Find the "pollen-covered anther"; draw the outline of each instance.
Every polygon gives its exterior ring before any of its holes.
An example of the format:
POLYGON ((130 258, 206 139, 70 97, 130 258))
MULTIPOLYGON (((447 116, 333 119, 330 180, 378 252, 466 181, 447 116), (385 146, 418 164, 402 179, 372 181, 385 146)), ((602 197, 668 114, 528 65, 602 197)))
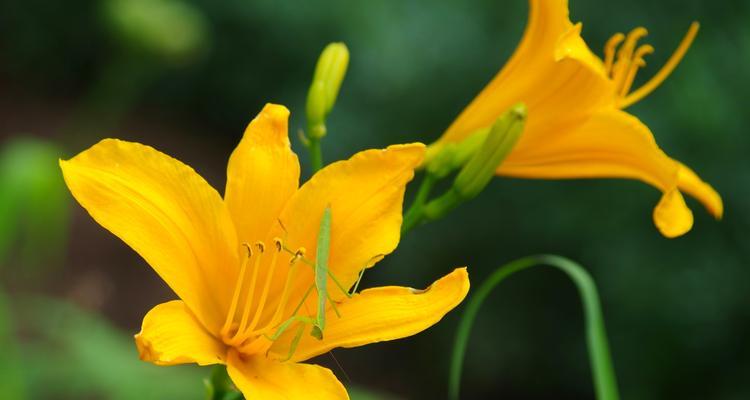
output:
POLYGON ((306 255, 306 250, 304 247, 300 247, 295 251, 293 255, 290 259, 290 265, 294 264, 301 259, 304 259, 305 253, 306 255))
POLYGON ((283 249, 283 243, 281 238, 275 237, 273 240, 277 252, 281 252, 283 249))
POLYGON ((246 242, 243 242, 241 245, 242 249, 245 251, 244 254, 247 259, 251 258, 253 254, 253 252, 252 248, 250 244, 246 242))

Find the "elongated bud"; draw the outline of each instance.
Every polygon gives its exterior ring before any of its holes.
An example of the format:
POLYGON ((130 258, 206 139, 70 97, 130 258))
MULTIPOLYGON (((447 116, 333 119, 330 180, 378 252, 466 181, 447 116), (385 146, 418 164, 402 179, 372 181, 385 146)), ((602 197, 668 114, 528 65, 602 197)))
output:
POLYGON ((483 144, 491 128, 489 127, 478 130, 460 142, 436 143, 429 146, 427 152, 425 159, 426 170, 437 178, 442 178, 446 176, 451 172, 464 166, 478 150, 483 144))
POLYGON ((348 67, 349 53, 345 43, 330 43, 323 51, 318 60, 311 85, 308 94, 306 108, 309 130, 308 135, 313 138, 321 138, 326 135, 325 120, 334 105, 348 67))
POLYGON ((504 113, 490 129, 480 147, 474 152, 472 157, 468 160, 455 179, 453 187, 463 200, 468 200, 478 195, 486 186, 495 174, 498 167, 514 147, 524 128, 526 116, 526 106, 520 102, 504 113))

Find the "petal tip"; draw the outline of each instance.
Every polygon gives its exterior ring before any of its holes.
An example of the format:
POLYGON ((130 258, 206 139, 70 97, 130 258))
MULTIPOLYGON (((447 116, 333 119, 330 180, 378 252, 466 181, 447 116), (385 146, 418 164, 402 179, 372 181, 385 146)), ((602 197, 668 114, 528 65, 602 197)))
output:
POLYGON ((288 135, 288 120, 291 112, 284 106, 279 104, 267 103, 254 119, 250 122, 245 130, 244 136, 250 138, 251 143, 272 145, 281 143, 284 146, 290 146, 288 135))
POLYGON ((424 159, 427 147, 425 144, 418 142, 414 142, 414 143, 391 145, 387 147, 384 151, 389 152, 397 152, 406 156, 409 164, 416 166, 420 165, 424 159))
POLYGON ((666 191, 653 211, 653 217, 654 223, 662 235, 668 238, 675 238, 683 235, 689 231, 693 225, 693 215, 691 211, 687 206, 683 197, 677 189, 666 191))
POLYGON ((289 109, 283 105, 272 103, 266 103, 262 109, 261 114, 267 115, 274 119, 286 119, 289 117, 290 113, 289 109))
POLYGON ((464 266, 465 267, 456 268, 453 272, 462 283, 463 287, 462 290, 465 296, 468 292, 470 288, 470 281, 468 271, 468 267, 464 266))
POLYGON ((155 350, 151 343, 142 336, 142 332, 137 333, 139 334, 134 335, 135 344, 139 355, 139 359, 143 361, 150 362, 154 362, 159 359, 159 354, 155 350))

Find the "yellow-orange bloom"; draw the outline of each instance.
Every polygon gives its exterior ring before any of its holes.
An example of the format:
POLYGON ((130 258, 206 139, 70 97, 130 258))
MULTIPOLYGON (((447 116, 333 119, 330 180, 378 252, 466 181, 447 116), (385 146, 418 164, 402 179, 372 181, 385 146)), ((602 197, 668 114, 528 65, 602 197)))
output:
POLYGON ((437 153, 443 143, 460 141, 482 128, 489 126, 506 110, 517 102, 524 102, 528 108, 528 117, 525 130, 516 146, 496 172, 500 175, 528 178, 545 178, 550 179, 611 177, 641 180, 661 190, 663 195, 653 213, 654 222, 662 234, 668 237, 676 237, 689 231, 693 223, 693 216, 679 191, 684 191, 699 200, 714 217, 721 218, 723 211, 721 197, 688 167, 670 158, 659 148, 647 126, 623 109, 648 95, 671 73, 687 50, 699 28, 695 22, 673 55, 653 78, 636 90, 631 89, 637 70, 645 65, 644 56, 654 51, 650 45, 637 46, 637 41, 647 34, 645 28, 637 28, 626 35, 617 33, 606 43, 603 60, 590 51, 581 36, 582 23, 574 24, 569 20, 567 0, 530 0, 530 14, 525 33, 517 49, 507 64, 459 116, 428 152, 428 158, 437 153))
POLYGON ((76 199, 96 221, 137 251, 181 299, 159 304, 148 312, 135 339, 141 358, 159 365, 189 364, 226 364, 230 378, 248 399, 348 399, 346 391, 329 369, 300 362, 338 347, 351 347, 413 335, 436 323, 464 298, 470 286, 465 268, 459 268, 434 283, 426 291, 400 287, 378 287, 350 296, 342 290, 329 289, 323 340, 310 337, 310 324, 298 322, 278 337, 279 327, 293 316, 316 316, 318 295, 313 288, 314 274, 310 260, 315 260, 317 235, 325 208, 330 207, 332 217, 329 250, 329 270, 337 282, 328 282, 328 288, 351 288, 363 268, 369 267, 395 249, 399 240, 404 189, 425 154, 423 144, 394 145, 384 150, 368 150, 327 166, 299 188, 299 162, 290 147, 287 130, 288 109, 269 104, 247 127, 243 138, 229 160, 224 198, 191 168, 151 147, 107 138, 68 161, 60 161, 66 183, 76 199))

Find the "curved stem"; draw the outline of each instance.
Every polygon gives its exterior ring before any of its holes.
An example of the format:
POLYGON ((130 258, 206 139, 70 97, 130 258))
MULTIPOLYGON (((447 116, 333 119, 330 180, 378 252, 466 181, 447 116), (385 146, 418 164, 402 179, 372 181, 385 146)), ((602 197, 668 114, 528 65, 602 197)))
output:
POLYGON ((323 167, 323 160, 320 139, 311 137, 307 146, 309 152, 312 171, 313 175, 323 167))
POLYGON ((421 222, 423 217, 424 206, 437 179, 434 175, 427 173, 423 179, 413 202, 409 209, 404 214, 402 226, 402 235, 406 234, 409 231, 421 222))
POLYGON ((555 267, 566 273, 578 288, 584 310, 585 318, 586 337, 596 396, 600 400, 618 400, 619 396, 615 374, 611 359, 598 293, 595 285, 589 274, 578 264, 566 258, 553 255, 535 255, 516 260, 502 266, 493 272, 482 284, 469 301, 460 321, 454 345, 450 369, 449 392, 449 398, 455 400, 459 398, 461 372, 467 345, 473 323, 483 302, 500 282, 514 273, 536 265, 547 265, 555 267))

